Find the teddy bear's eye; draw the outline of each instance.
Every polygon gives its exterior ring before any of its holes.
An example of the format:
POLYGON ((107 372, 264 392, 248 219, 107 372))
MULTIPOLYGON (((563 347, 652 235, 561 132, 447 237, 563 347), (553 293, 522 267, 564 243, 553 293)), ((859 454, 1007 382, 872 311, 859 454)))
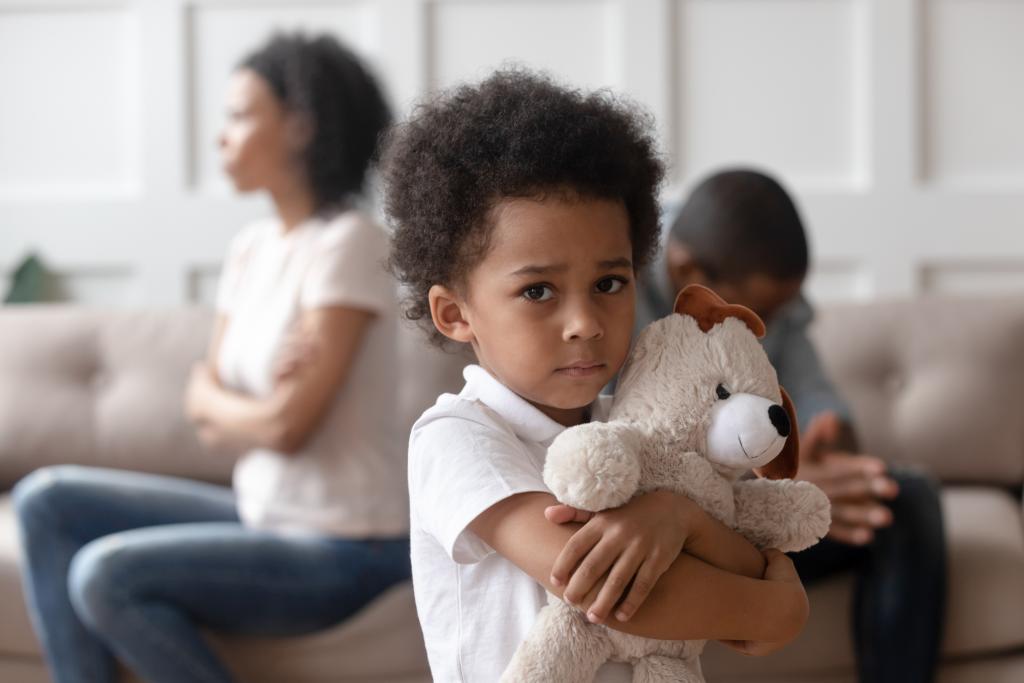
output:
POLYGON ((724 400, 728 399, 731 395, 729 391, 721 384, 718 384, 716 388, 716 394, 719 399, 724 400))

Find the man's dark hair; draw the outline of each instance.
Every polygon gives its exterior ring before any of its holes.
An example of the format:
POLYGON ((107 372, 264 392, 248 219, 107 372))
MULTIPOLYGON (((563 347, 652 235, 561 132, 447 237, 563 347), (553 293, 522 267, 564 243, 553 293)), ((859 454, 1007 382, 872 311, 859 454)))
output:
POLYGON ((268 43, 243 59, 238 68, 252 70, 265 80, 286 109, 306 115, 313 129, 311 138, 304 151, 304 162, 318 212, 328 212, 345 207, 353 197, 361 193, 369 165, 374 160, 380 138, 391 121, 390 111, 378 84, 357 56, 332 37, 325 35, 308 37, 300 33, 274 35, 268 43))
POLYGON ((460 86, 417 107, 408 121, 393 128, 382 165, 386 213, 395 230, 390 263, 393 271, 406 287, 405 315, 424 323, 436 343, 444 338, 426 323, 430 322, 428 292, 432 285, 460 286, 463 277, 485 255, 492 226, 491 210, 505 198, 539 198, 560 194, 569 198, 621 200, 628 214, 634 269, 645 265, 658 245, 657 191, 663 176, 663 165, 656 151, 651 116, 606 91, 587 93, 555 84, 550 78, 521 69, 507 67, 477 84, 460 86))
POLYGON ((786 280, 805 277, 808 269, 809 257, 806 236, 797 208, 788 193, 775 179, 761 172, 745 169, 736 169, 716 173, 702 181, 688 198, 671 227, 671 236, 689 249, 695 261, 713 281, 737 282, 755 273, 786 280))

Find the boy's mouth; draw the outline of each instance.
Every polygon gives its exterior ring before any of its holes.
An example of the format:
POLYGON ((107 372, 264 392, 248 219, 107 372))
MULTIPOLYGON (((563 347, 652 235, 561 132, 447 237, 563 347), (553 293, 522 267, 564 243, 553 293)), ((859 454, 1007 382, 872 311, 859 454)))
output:
POLYGON ((571 377, 589 377, 599 373, 606 367, 605 363, 594 361, 577 361, 567 366, 561 367, 556 369, 556 373, 571 377))

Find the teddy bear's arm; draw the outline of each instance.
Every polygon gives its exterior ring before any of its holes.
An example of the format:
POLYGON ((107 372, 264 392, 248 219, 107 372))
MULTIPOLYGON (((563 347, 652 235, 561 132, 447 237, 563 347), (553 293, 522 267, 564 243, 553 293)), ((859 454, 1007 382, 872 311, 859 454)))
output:
POLYGON ((544 481, 560 502, 583 510, 597 511, 620 506, 629 500, 637 490, 640 477, 640 452, 643 437, 625 423, 609 422, 605 423, 589 423, 570 428, 559 434, 548 449, 544 470, 544 481))
POLYGON ((788 480, 753 479, 737 481, 734 486, 736 509, 736 529, 760 548, 776 548, 785 552, 799 551, 813 545, 828 532, 831 521, 829 499, 819 488, 808 482, 788 480))

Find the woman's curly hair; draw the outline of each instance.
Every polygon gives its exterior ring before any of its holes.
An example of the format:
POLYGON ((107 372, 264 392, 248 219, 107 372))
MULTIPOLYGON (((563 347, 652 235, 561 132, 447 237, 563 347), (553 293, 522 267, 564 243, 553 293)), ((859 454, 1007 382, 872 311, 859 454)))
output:
POLYGON ((387 139, 382 165, 387 215, 394 228, 390 267, 406 288, 405 316, 426 326, 434 343, 443 343, 445 338, 430 325, 428 293, 433 284, 456 285, 486 253, 492 208, 504 198, 539 197, 560 192, 587 198, 621 200, 628 212, 634 269, 640 269, 656 250, 659 238, 657 192, 665 171, 657 152, 651 115, 603 90, 590 93, 557 85, 549 77, 518 68, 505 68, 478 84, 460 86, 416 107, 409 120, 393 128, 387 139))
POLYGON ((392 120, 390 111, 379 85, 358 57, 332 37, 327 35, 308 37, 300 33, 274 35, 269 42, 242 60, 238 68, 252 70, 264 79, 285 108, 308 117, 313 129, 312 136, 304 151, 304 163, 318 212, 329 212, 343 207, 362 191, 369 166, 375 158, 379 141, 392 120))

